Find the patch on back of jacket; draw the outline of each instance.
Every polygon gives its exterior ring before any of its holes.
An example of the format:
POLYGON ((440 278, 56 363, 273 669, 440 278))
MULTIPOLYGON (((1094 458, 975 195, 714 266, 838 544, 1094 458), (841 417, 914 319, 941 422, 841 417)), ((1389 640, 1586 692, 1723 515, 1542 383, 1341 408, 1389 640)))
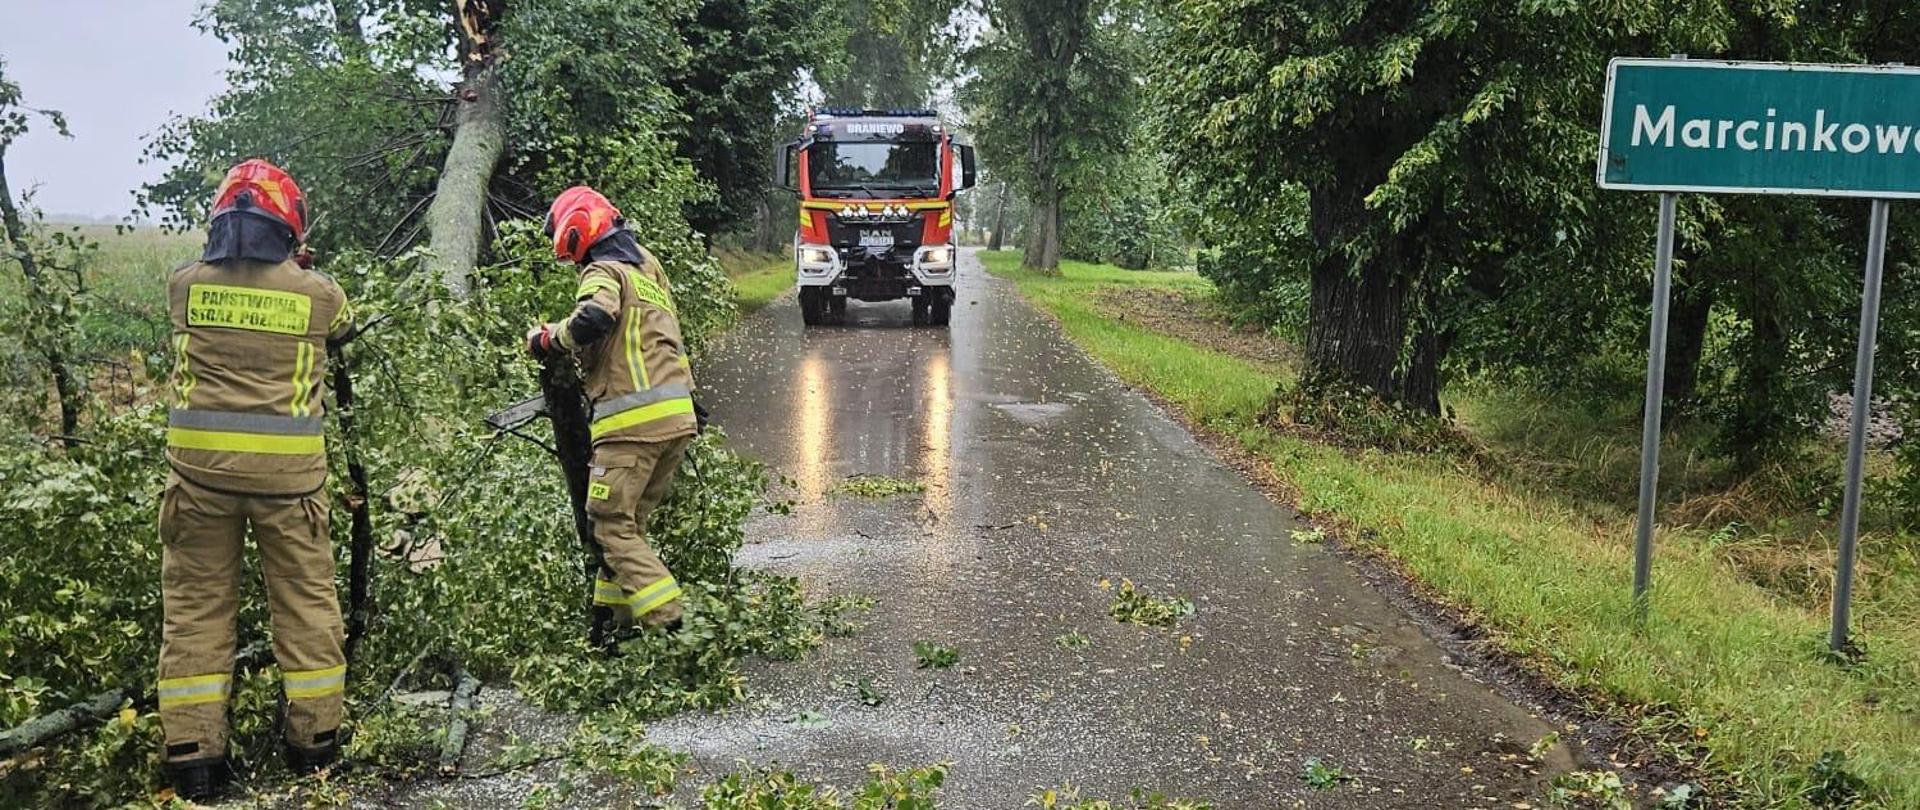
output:
POLYGON ((227 328, 291 335, 303 335, 309 332, 312 304, 310 296, 292 292, 210 284, 191 284, 187 302, 187 321, 189 326, 227 328))

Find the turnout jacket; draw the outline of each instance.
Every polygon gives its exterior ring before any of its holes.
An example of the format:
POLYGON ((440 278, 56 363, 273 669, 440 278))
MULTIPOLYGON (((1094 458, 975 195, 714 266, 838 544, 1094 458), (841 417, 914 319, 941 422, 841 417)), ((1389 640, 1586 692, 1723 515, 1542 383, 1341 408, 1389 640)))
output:
POLYGON ((173 360, 166 455, 174 473, 201 486, 239 494, 300 495, 317 491, 325 482, 327 466, 323 423, 328 341, 346 338, 353 324, 345 293, 332 278, 289 261, 273 263, 237 259, 215 263, 197 262, 175 270, 168 281, 173 360))
POLYGON ((590 431, 594 445, 624 441, 662 442, 693 435, 697 431, 692 396, 694 384, 667 275, 652 254, 640 249, 638 264, 620 261, 595 261, 581 267, 574 311, 556 330, 561 345, 577 353, 593 410, 590 431), (578 334, 591 334, 606 331, 583 345, 578 334), (601 328, 580 328, 595 320, 603 322, 601 328), (611 330, 603 324, 611 317, 611 330))

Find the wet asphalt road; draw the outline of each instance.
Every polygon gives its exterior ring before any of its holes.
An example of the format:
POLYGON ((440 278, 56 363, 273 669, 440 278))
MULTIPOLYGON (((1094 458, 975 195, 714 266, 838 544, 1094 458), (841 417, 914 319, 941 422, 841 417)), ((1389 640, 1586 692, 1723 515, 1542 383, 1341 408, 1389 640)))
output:
POLYGON ((801 662, 755 664, 745 705, 716 715, 684 715, 652 726, 654 740, 690 752, 706 776, 748 763, 775 764, 841 784, 858 783, 868 764, 953 763, 943 807, 1018 808, 1039 788, 1075 785, 1088 795, 1119 799, 1136 787, 1207 800, 1222 808, 1326 807, 1491 808, 1538 800, 1548 775, 1571 764, 1563 747, 1536 764, 1525 751, 1553 728, 1454 666, 1414 622, 1324 548, 1289 536, 1301 523, 1209 453, 1175 421, 1101 369, 967 253, 951 329, 913 328, 906 303, 851 304, 848 326, 804 329, 790 297, 747 320, 700 364, 703 398, 740 450, 790 479, 793 514, 756 517, 740 564, 800 576, 814 594, 862 593, 878 600, 855 636, 833 640, 801 662), (1114 585, 1124 576, 1151 594, 1188 596, 1198 610, 1169 631, 1122 624, 1107 615, 1114 585), (859 473, 921 481, 926 492, 873 501, 833 492, 834 486, 859 473), (960 663, 947 670, 918 670, 911 644, 920 639, 957 647, 960 663), (1319 790, 1301 778, 1311 758, 1348 778, 1319 790), (865 706, 852 683, 864 678, 889 697, 878 707, 865 706), (1066 650, 1056 639, 1077 631, 1087 646, 1066 650))

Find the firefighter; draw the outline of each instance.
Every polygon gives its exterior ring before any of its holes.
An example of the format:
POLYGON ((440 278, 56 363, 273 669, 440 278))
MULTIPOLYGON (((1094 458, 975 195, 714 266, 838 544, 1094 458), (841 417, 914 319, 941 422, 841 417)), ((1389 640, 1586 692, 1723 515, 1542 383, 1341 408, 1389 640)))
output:
POLYGON ((345 295, 334 279, 303 267, 307 214, 302 193, 290 175, 264 160, 252 159, 232 167, 216 192, 202 259, 175 270, 167 283, 174 359, 166 456, 171 467, 159 510, 164 618, 157 691, 165 741, 164 766, 177 795, 190 799, 217 795, 227 778, 227 711, 234 663, 243 539, 250 534, 261 555, 273 640, 284 689, 284 731, 288 763, 304 773, 331 765, 338 752, 345 668, 342 619, 337 599, 324 484, 328 472, 323 423, 327 345, 350 336, 352 321, 345 295))
POLYGON ((561 351, 577 355, 592 408, 590 431, 593 444, 587 506, 595 541, 601 546, 605 563, 594 586, 595 610, 611 612, 616 629, 631 630, 635 624, 672 632, 682 617, 681 586, 644 537, 648 516, 669 494, 676 471, 700 423, 692 397, 693 382, 667 277, 658 261, 639 245, 618 211, 605 197, 588 186, 576 186, 557 196, 544 224, 558 257, 578 265, 580 273, 573 312, 562 322, 537 326, 527 333, 528 351, 541 358, 561 351))

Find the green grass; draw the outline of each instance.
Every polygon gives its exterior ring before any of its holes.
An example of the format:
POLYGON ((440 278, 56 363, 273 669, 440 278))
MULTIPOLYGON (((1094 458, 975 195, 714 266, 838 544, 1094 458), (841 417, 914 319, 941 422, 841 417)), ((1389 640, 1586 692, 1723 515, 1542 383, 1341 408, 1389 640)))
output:
POLYGON ((791 258, 782 253, 769 254, 734 250, 720 250, 716 254, 733 288, 734 298, 743 317, 761 308, 794 286, 795 276, 791 258))
MULTIPOLYGON (((1153 391, 1205 427, 1266 461, 1297 490, 1301 509, 1343 529, 1344 538, 1389 556, 1484 627, 1498 644, 1559 685, 1594 698, 1597 706, 1630 724, 1670 755, 1693 762, 1749 807, 1804 807, 1816 759, 1829 749, 1847 752, 1847 769, 1865 778, 1885 807, 1920 807, 1920 614, 1869 598, 1858 615, 1870 654, 1865 663, 1847 670, 1821 660, 1826 613, 1819 601, 1761 586, 1731 563, 1718 532, 1663 527, 1657 548, 1652 619, 1641 629, 1629 617, 1632 515, 1610 495, 1561 491, 1529 473, 1479 475, 1443 456, 1340 450, 1262 428, 1256 416, 1283 378, 1234 357, 1107 318, 1089 303, 1103 285, 1205 286, 1191 274, 1139 273, 1065 262, 1059 278, 1021 271, 1015 253, 982 254, 990 271, 1014 280, 1024 295, 1058 319, 1068 336, 1130 383, 1153 391)), ((1487 426, 1500 397, 1469 390, 1451 397, 1469 429, 1487 426)), ((1580 463, 1582 443, 1563 436, 1534 459, 1544 465, 1580 463)), ((1880 590, 1910 593, 1920 579, 1910 563, 1884 571, 1880 590)), ((1864 546, 1867 557, 1912 546, 1911 539, 1880 537, 1864 546)), ((1544 439, 1503 421, 1509 432, 1488 444, 1544 439)), ((1617 453, 1603 453, 1595 475, 1613 481, 1617 453)), ((1599 417, 1587 448, 1610 442, 1599 417)))
MULTIPOLYGON (((166 334, 165 288, 167 273, 180 263, 198 257, 204 236, 198 232, 172 233, 149 227, 120 232, 110 225, 62 226, 47 226, 48 231, 77 232, 81 239, 94 246, 81 259, 82 278, 89 296, 79 332, 84 344, 76 347, 81 357, 122 359, 127 352, 138 349, 153 350, 164 345, 166 334)), ((12 298, 24 290, 17 265, 0 259, 0 292, 12 298)))

